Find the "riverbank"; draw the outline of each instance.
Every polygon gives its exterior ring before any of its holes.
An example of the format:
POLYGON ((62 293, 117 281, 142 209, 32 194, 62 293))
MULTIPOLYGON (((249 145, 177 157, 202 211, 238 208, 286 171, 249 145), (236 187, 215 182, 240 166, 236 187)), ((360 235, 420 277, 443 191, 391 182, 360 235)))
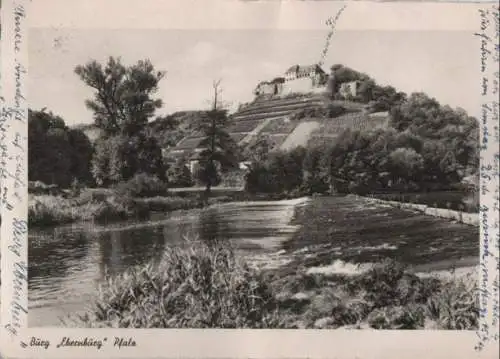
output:
POLYGON ((167 247, 162 261, 133 268, 107 281, 93 306, 84 316, 71 321, 70 325, 96 327, 116 326, 121 327, 217 328, 365 328, 388 329, 475 329, 477 325, 476 289, 477 277, 461 265, 477 251, 477 230, 473 227, 374 203, 365 198, 353 196, 332 196, 288 201, 295 212, 280 213, 298 227, 291 236, 277 247, 263 238, 258 242, 261 247, 276 248, 272 251, 240 254, 230 248, 229 241, 189 242, 187 246, 167 247), (446 268, 459 267, 457 271, 434 273, 425 270, 428 265, 448 260, 446 268), (433 251, 434 246, 442 245, 444 238, 456 238, 454 251, 433 251), (404 261, 406 266, 387 259, 392 257, 404 261), (155 288, 170 288, 158 293, 155 288))
POLYGON ((75 196, 49 195, 29 195, 28 220, 30 226, 37 228, 49 227, 78 222, 96 222, 101 224, 135 219, 140 220, 146 219, 154 212, 170 212, 178 210, 185 210, 199 208, 218 203, 223 203, 233 200, 228 196, 214 196, 206 202, 196 195, 186 196, 173 195, 169 196, 160 196, 145 198, 130 198, 119 194, 111 190, 104 190, 100 191, 86 190, 75 196))
MULTIPOLYGON (((97 188, 93 189, 87 188, 82 190, 76 195, 68 191, 53 191, 44 195, 41 191, 30 193, 28 218, 30 226, 35 228, 48 227, 77 222, 89 222, 106 223, 137 219, 138 220, 147 219, 152 212, 167 212, 200 208, 210 204, 244 201, 266 201, 289 200, 301 198, 301 194, 252 194, 245 192, 243 188, 213 188, 211 196, 207 202, 202 200, 203 188, 199 187, 191 188, 175 188, 168 190, 168 195, 142 198, 136 198, 120 193, 114 189, 97 188)), ((385 199, 394 197, 384 194, 383 198, 369 197, 374 203, 391 205, 400 208, 417 210, 428 215, 451 219, 476 226, 478 222, 476 213, 462 212, 444 208, 437 208, 421 203, 429 200, 429 194, 421 194, 422 198, 417 194, 408 194, 408 198, 400 194, 397 201, 385 199), (401 202, 410 198, 412 203, 401 202)), ((444 199, 450 199, 450 196, 438 193, 437 196, 442 200, 438 203, 444 204, 444 199)), ((458 203, 459 195, 453 191, 453 200, 458 203)))

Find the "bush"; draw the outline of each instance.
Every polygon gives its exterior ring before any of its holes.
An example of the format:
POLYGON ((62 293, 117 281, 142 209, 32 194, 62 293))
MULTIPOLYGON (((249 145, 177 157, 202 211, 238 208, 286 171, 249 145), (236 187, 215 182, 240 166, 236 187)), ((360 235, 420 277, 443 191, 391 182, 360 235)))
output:
POLYGON ((196 208, 202 206, 202 201, 196 198, 172 197, 167 197, 157 196, 159 197, 154 197, 137 199, 133 202, 142 204, 150 210, 153 211, 158 211, 167 212, 177 210, 184 210, 196 208))
POLYGON ((100 202, 95 205, 91 211, 88 211, 89 219, 95 220, 99 222, 107 222, 119 220, 124 220, 132 218, 141 219, 146 218, 149 213, 149 208, 142 204, 127 198, 110 197, 103 202, 100 202))
POLYGON ((92 173, 96 183, 100 186, 106 186, 119 183, 132 179, 136 175, 143 173, 163 179, 166 175, 160 148, 155 138, 141 132, 133 136, 118 135, 107 138, 101 138, 96 141, 94 154, 92 161, 92 173))
POLYGON ((135 175, 135 176, 126 182, 120 183, 117 187, 117 192, 122 195, 132 198, 139 197, 151 197, 158 196, 167 195, 167 184, 156 176, 149 175, 144 173, 140 173, 135 175))
POLYGON ((277 305, 269 288, 262 276, 237 259, 227 243, 216 242, 211 244, 189 241, 184 248, 168 248, 160 262, 130 269, 118 277, 110 278, 102 288, 91 312, 83 316, 71 317, 70 322, 87 327, 152 328, 254 328, 275 327, 279 326, 276 315, 277 305))
POLYGON ((150 211, 148 206, 127 197, 123 197, 108 195, 104 197, 100 196, 96 198, 89 196, 92 192, 86 191, 81 194, 81 196, 75 199, 69 199, 53 196, 38 196, 30 200, 28 210, 28 217, 29 225, 38 227, 59 225, 79 221, 92 221, 105 222, 135 218, 137 219, 146 218, 150 211))
POLYGON ((451 280, 443 280, 439 289, 432 294, 428 299, 425 308, 426 316, 435 321, 439 329, 456 330, 461 330, 477 328, 479 317, 479 298, 477 290, 477 278, 471 277, 455 278, 451 280))
POLYGON ((194 183, 191 172, 188 166, 187 161, 180 159, 172 166, 168 169, 167 174, 168 181, 171 187, 190 187, 194 185, 194 183))
POLYGON ((423 329, 424 325, 424 316, 422 308, 418 306, 411 305, 406 307, 399 306, 393 307, 386 307, 382 309, 377 309, 368 316, 368 322, 371 328, 378 329, 423 329))

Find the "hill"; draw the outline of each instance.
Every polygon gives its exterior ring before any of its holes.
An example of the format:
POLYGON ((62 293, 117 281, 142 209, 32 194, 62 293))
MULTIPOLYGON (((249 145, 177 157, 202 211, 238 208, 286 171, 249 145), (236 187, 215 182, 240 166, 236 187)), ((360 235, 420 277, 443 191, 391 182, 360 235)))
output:
MULTIPOLYGON (((228 129, 229 133, 238 144, 243 148, 250 146, 259 138, 266 137, 273 149, 280 149, 287 150, 299 146, 305 146, 311 137, 331 139, 335 137, 346 128, 360 129, 370 127, 374 128, 387 125, 388 113, 370 114, 362 103, 343 100, 332 100, 323 94, 311 93, 307 94, 295 94, 284 97, 258 97, 252 102, 246 105, 230 116, 232 123, 228 129)), ((195 133, 185 137, 169 150, 168 155, 171 159, 193 155, 197 150, 202 137, 195 133)))
MULTIPOLYGON (((193 126, 199 119, 203 111, 180 111, 163 117, 159 117, 148 123, 146 130, 157 140, 162 148, 167 149, 174 146, 182 139, 189 135, 193 130, 193 126)), ((91 142, 95 142, 101 134, 101 132, 94 123, 90 124, 85 124, 75 125, 74 128, 82 130, 89 138, 91 142)))

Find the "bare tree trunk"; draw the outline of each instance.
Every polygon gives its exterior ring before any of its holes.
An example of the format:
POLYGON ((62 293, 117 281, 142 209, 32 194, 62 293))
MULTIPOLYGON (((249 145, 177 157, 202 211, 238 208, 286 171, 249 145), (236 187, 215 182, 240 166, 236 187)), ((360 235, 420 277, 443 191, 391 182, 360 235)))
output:
MULTIPOLYGON (((212 121, 211 126, 210 152, 208 163, 208 167, 211 173, 215 167, 216 168, 214 161, 214 155, 216 151, 215 141, 216 127, 217 123, 216 122, 216 113, 218 105, 218 96, 219 92, 220 80, 213 82, 214 95, 213 108, 213 116, 211 120, 212 121)), ((208 180, 205 191, 205 200, 207 201, 210 196, 211 192, 212 178, 208 178, 208 180)))

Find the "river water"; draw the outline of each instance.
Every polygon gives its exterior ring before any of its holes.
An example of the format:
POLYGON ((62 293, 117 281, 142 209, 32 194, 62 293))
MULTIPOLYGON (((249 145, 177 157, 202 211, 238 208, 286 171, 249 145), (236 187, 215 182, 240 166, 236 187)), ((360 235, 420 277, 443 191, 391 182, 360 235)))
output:
POLYGON ((186 236, 207 239, 211 237, 224 238, 231 240, 238 251, 245 255, 252 255, 257 259, 259 255, 279 250, 281 244, 296 230, 296 226, 289 225, 294 213, 294 208, 304 199, 286 201, 226 203, 202 211, 196 210, 176 212, 170 215, 156 214, 146 223, 127 222, 105 226, 85 225, 63 226, 43 231, 31 231, 29 237, 29 325, 34 327, 39 326, 56 326, 61 324, 60 318, 69 313, 82 310, 95 294, 97 286, 107 274, 116 274, 133 265, 138 265, 159 257, 166 245, 182 245, 186 236))
MULTIPOLYGON (((239 253, 258 265, 283 264, 283 244, 301 229, 308 228, 290 224, 296 210, 311 200, 305 199, 283 201, 227 203, 203 210, 195 210, 153 215, 147 223, 128 222, 104 226, 86 225, 63 226, 43 231, 31 231, 29 237, 29 327, 61 326, 61 318, 70 313, 81 312, 92 299, 100 282, 109 274, 118 274, 130 266, 144 263, 160 256, 166 246, 178 246, 183 244, 185 236, 207 239, 214 237, 230 240, 239 253)), ((337 244, 334 230, 331 234, 332 245, 340 245, 344 252, 338 252, 337 258, 348 258, 353 261, 365 252, 376 249, 380 255, 405 259, 405 253, 423 252, 413 244, 408 248, 411 238, 399 235, 389 244, 387 233, 380 225, 385 219, 389 225, 393 223, 397 231, 404 231, 406 225, 395 215, 379 209, 371 215, 383 241, 375 241, 374 232, 368 229, 358 230, 352 226, 364 218, 355 216, 356 208, 346 206, 350 201, 344 200, 339 205, 340 220, 337 244), (356 243, 347 239, 347 233, 355 233, 356 243)), ((440 231, 432 240, 433 246, 447 251, 457 247, 457 238, 467 246, 462 253, 471 253, 477 257, 473 240, 465 242, 463 236, 446 238, 451 232, 439 222, 440 231)), ((308 256, 303 250, 314 241, 315 236, 313 227, 303 248, 293 248, 299 261, 308 256)), ((369 209, 362 203, 357 206, 362 217, 369 209)), ((475 237, 468 229, 457 228, 469 238, 475 237)), ((429 220, 422 217, 420 226, 426 228, 429 220)), ((345 267, 335 269, 342 271, 345 267)))

